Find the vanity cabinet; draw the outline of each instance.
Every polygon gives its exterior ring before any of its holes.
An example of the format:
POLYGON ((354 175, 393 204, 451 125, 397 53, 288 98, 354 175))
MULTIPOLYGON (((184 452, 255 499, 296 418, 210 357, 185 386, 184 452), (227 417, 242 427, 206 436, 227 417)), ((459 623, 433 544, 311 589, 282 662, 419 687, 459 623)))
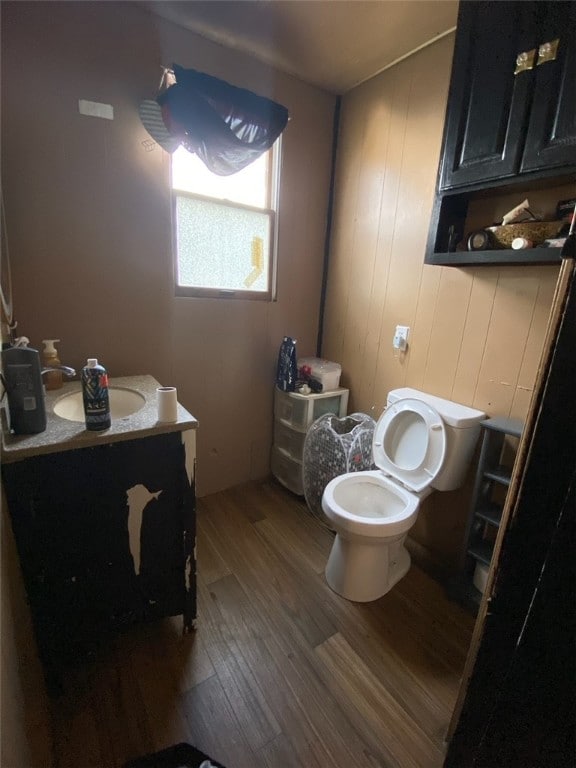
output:
POLYGON ((195 505, 194 482, 186 468, 193 466, 194 432, 175 432, 32 457, 2 466, 3 480, 40 655, 50 690, 57 688, 61 671, 77 659, 90 655, 105 638, 130 624, 183 613, 185 630, 191 629, 196 615, 195 564, 195 505))
MULTIPOLYGON (((470 0, 460 6, 437 189, 426 256, 426 264, 458 264, 559 263, 559 249, 535 248, 519 252, 505 249, 467 252, 465 242, 470 229, 466 221, 470 204, 483 197, 517 191, 517 205, 533 190, 572 183, 576 178, 576 101, 574 97, 576 78, 576 2, 489 2, 470 0)), ((551 211, 559 199, 551 190, 551 211)), ((494 224, 489 219, 482 226, 494 224)))

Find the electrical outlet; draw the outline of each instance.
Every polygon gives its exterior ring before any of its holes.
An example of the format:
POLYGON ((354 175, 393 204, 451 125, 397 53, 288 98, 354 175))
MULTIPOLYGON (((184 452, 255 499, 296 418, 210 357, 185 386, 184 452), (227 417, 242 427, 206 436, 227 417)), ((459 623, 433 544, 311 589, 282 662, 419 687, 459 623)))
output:
POLYGON ((393 340, 393 348, 401 351, 405 351, 408 345, 408 337, 410 329, 408 326, 402 326, 398 325, 396 328, 393 340))

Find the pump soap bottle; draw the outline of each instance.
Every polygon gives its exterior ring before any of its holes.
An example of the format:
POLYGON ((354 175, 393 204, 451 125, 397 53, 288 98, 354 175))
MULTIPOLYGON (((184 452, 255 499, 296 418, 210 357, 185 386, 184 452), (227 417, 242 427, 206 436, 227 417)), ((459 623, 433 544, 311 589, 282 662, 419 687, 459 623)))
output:
MULTIPOLYGON (((54 345, 60 342, 60 339, 43 340, 44 347, 43 356, 43 363, 46 368, 60 366, 61 362, 58 356, 57 351, 54 345)), ((44 373, 44 381, 46 390, 55 390, 63 387, 63 375, 61 370, 51 370, 44 373)))

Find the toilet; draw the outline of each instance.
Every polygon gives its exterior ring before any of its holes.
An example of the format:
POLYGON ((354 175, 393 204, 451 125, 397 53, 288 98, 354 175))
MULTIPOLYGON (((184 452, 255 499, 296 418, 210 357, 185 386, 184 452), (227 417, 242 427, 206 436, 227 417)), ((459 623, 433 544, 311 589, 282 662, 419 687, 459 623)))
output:
POLYGON ((404 544, 407 533, 416 521, 421 501, 434 490, 449 491, 458 488, 463 482, 480 433, 480 423, 487 415, 478 410, 410 388, 398 388, 389 393, 386 408, 376 425, 373 440, 373 457, 377 470, 346 473, 331 480, 325 489, 322 498, 322 509, 336 535, 325 571, 327 582, 334 591, 351 601, 368 602, 382 597, 406 574, 410 566, 410 556, 404 544))

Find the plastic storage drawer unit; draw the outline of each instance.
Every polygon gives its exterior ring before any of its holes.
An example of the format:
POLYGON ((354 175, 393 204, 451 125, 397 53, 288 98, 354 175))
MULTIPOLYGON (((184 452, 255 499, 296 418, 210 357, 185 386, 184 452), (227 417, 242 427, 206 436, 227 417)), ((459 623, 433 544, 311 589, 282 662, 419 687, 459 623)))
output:
POLYGON ((307 432, 294 429, 288 426, 282 421, 274 419, 274 446, 291 458, 300 461, 302 461, 304 443, 307 432))
POLYGON ((305 430, 319 417, 329 413, 342 417, 346 415, 348 402, 348 390, 343 388, 330 392, 305 395, 293 392, 283 392, 276 388, 274 402, 274 416, 289 426, 296 429, 305 430))
POLYGON ((287 488, 294 493, 301 496, 304 494, 303 487, 302 466, 301 462, 291 458, 277 447, 273 445, 271 457, 271 470, 274 476, 287 488))

